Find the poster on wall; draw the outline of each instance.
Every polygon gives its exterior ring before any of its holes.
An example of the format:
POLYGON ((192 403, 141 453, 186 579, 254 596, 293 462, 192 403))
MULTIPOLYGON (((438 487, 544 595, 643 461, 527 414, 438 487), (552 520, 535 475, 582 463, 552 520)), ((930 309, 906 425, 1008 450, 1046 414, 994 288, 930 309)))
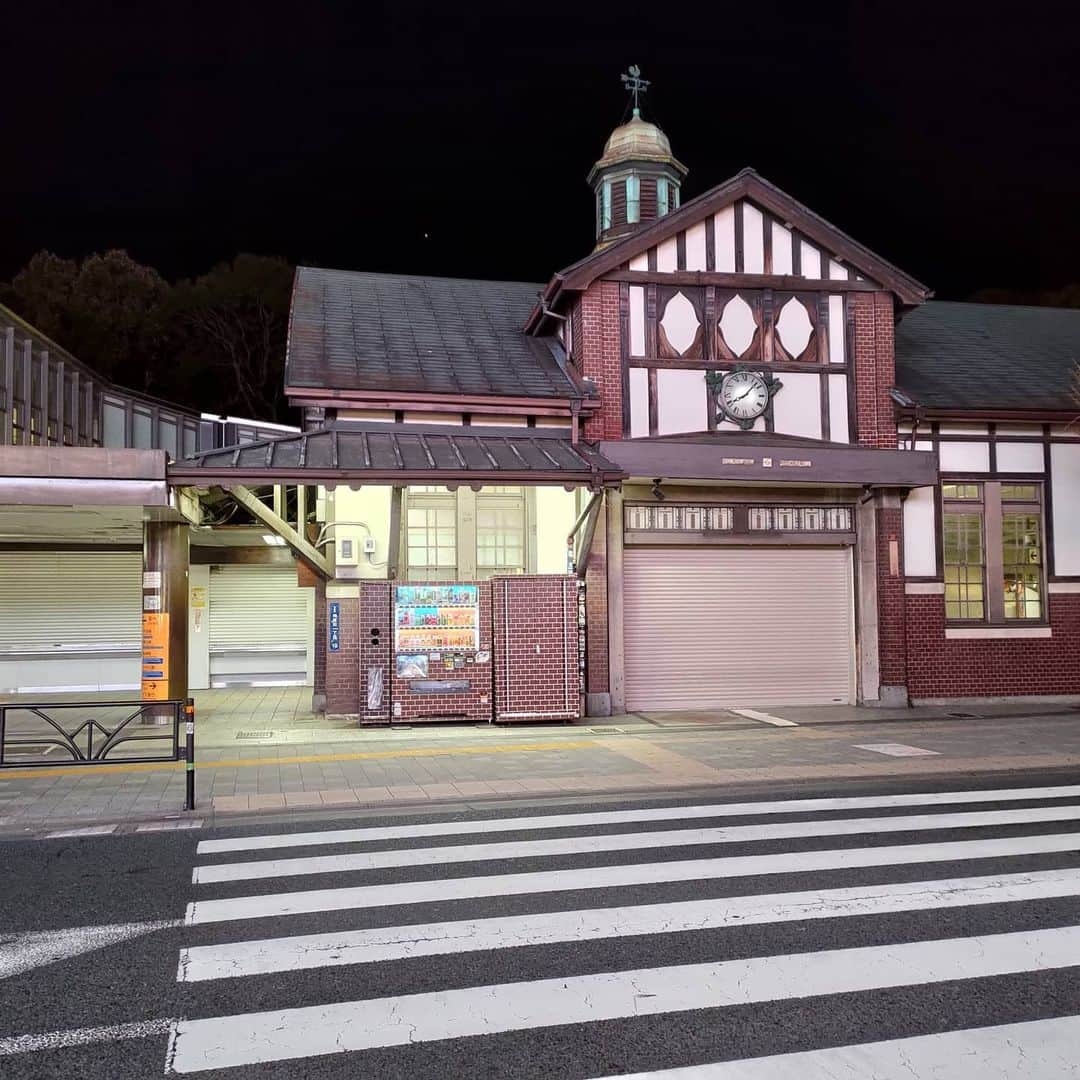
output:
POLYGON ((477 585, 447 584, 443 585, 408 585, 395 587, 395 652, 415 655, 448 652, 475 652, 479 647, 479 599, 477 585))

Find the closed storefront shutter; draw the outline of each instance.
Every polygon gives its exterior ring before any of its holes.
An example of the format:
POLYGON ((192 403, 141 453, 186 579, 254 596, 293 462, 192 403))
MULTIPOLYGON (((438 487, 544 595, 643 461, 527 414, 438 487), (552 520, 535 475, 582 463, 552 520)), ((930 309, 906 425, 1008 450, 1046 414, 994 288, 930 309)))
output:
POLYGON ((0 563, 0 690, 9 692, 126 690, 139 688, 141 635, 141 555, 137 552, 44 552, 2 552, 0 563))
POLYGON ((211 686, 246 685, 304 685, 307 681, 309 641, 313 633, 311 589, 298 588, 296 570, 292 567, 271 567, 215 566, 211 568, 209 629, 211 686))
POLYGON ((736 706, 849 703, 854 701, 854 623, 851 558, 849 548, 701 548, 635 548, 625 552, 624 603, 625 639, 625 677, 627 708, 633 711, 736 706))

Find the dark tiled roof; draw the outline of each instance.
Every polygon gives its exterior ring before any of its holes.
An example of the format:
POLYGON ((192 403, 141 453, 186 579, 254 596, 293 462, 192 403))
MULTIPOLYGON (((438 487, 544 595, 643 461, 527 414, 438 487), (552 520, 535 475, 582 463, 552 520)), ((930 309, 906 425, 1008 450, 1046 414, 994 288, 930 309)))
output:
POLYGON ((922 405, 933 408, 1066 410, 1073 407, 1069 390, 1072 369, 1080 360, 1080 309, 941 302, 928 302, 907 314, 898 324, 896 335, 896 384, 922 405))
POLYGON ((623 470, 600 454, 594 444, 578 443, 539 430, 512 428, 471 433, 469 429, 436 425, 411 426, 367 423, 341 423, 313 432, 278 437, 202 453, 173 463, 169 469, 170 479, 199 484, 299 480, 308 484, 353 480, 364 483, 470 483, 490 479, 497 483, 549 481, 597 486, 619 480, 623 470))
POLYGON ((560 366, 561 349, 555 339, 526 337, 521 331, 541 288, 537 284, 352 272, 299 267, 295 278, 286 371, 287 387, 561 398, 582 397, 582 393, 560 366))

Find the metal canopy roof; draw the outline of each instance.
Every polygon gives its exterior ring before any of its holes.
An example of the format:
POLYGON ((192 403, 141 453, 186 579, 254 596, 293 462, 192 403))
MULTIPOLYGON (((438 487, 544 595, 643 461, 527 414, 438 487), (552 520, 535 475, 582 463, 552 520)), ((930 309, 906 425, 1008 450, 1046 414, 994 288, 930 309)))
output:
POLYGON ((625 476, 621 468, 600 454, 594 443, 574 443, 557 432, 524 428, 483 429, 473 433, 467 428, 432 425, 401 425, 370 423, 338 423, 312 432, 290 435, 209 451, 172 463, 168 469, 169 482, 200 485, 239 483, 333 483, 355 481, 373 484, 406 485, 412 483, 514 483, 584 485, 594 489, 618 484, 625 476))

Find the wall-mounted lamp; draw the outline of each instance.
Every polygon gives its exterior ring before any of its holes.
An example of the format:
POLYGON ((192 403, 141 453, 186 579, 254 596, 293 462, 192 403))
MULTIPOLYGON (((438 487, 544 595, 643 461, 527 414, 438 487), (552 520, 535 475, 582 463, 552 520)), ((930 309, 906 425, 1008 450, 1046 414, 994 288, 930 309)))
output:
POLYGON ((654 498, 659 501, 665 501, 666 497, 660 486, 662 484, 663 478, 661 477, 654 480, 651 490, 651 493, 654 498))

